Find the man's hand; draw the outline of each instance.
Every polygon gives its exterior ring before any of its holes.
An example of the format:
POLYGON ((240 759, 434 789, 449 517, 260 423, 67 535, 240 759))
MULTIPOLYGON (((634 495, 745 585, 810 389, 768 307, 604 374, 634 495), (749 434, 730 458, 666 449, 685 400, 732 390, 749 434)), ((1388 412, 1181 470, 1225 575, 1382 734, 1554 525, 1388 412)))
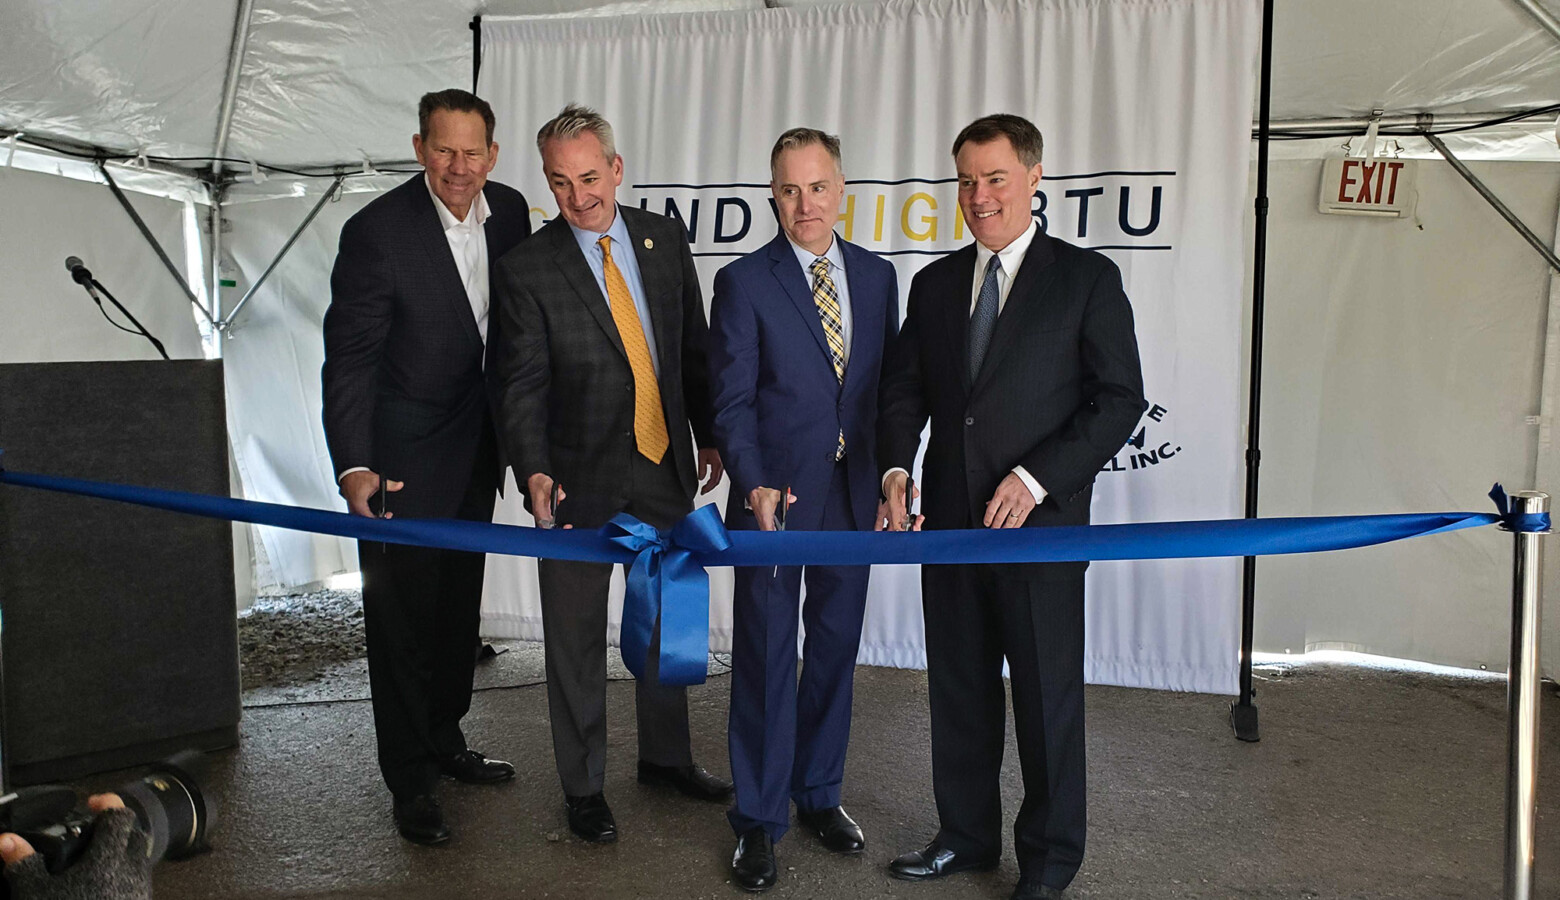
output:
MULTIPOLYGON (((351 514, 367 517, 377 517, 368 504, 370 499, 380 491, 380 475, 370 470, 361 470, 347 473, 339 482, 339 492, 346 501, 351 514)), ((403 482, 388 480, 385 485, 385 491, 396 492, 402 490, 403 482)), ((393 518, 393 513, 385 512, 383 518, 393 518)))
MULTIPOLYGON (((775 531, 777 527, 775 519, 776 511, 781 501, 781 491, 761 486, 754 489, 748 494, 748 502, 761 531, 775 531)), ((796 496, 787 492, 788 504, 795 504, 797 500, 796 496)))
POLYGON ((715 489, 723 474, 723 466, 719 451, 713 448, 705 448, 697 451, 696 476, 703 485, 699 493, 706 494, 715 489))
MULTIPOLYGON (((884 484, 886 499, 880 502, 875 526, 875 530, 900 531, 907 530, 920 531, 924 520, 924 515, 916 515, 914 522, 907 522, 908 517, 904 495, 909 474, 903 471, 894 471, 886 478, 884 484)), ((918 486, 913 489, 913 497, 919 497, 921 492, 918 486)))
MULTIPOLYGON (((553 526, 555 518, 555 511, 552 506, 552 493, 554 481, 551 477, 543 473, 535 473, 527 479, 527 489, 530 496, 533 515, 538 527, 549 528, 553 526)), ((560 486, 557 495, 558 502, 562 502, 568 495, 560 486)), ((564 525, 565 529, 572 528, 572 525, 564 525)))
POLYGON ((999 484, 993 496, 987 505, 983 525, 988 528, 1017 528, 1022 526, 1036 505, 1033 494, 1016 473, 1010 472, 999 484))

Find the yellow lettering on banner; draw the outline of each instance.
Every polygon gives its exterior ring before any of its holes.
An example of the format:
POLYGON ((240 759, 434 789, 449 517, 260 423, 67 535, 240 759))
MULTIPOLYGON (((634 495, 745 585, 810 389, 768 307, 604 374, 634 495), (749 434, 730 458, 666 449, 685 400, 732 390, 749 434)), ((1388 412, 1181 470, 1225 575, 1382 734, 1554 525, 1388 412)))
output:
POLYGON ((937 237, 937 217, 933 215, 921 215, 920 224, 924 226, 924 230, 918 231, 912 230, 910 218, 912 206, 919 201, 924 201, 927 205, 930 212, 935 212, 937 208, 937 202, 932 196, 926 193, 918 192, 908 197, 902 208, 901 215, 901 226, 904 234, 912 240, 924 242, 928 240, 935 241, 937 237))
POLYGON ((845 198, 845 211, 840 215, 843 221, 844 239, 848 241, 853 240, 853 223, 856 197, 855 194, 848 194, 845 198))
POLYGON ((883 233, 884 215, 886 203, 886 195, 879 194, 877 198, 876 207, 876 212, 874 224, 873 239, 876 242, 881 242, 883 238, 883 233))
POLYGON ((965 222, 962 212, 962 207, 955 203, 954 241, 962 241, 964 237, 964 230, 965 222))

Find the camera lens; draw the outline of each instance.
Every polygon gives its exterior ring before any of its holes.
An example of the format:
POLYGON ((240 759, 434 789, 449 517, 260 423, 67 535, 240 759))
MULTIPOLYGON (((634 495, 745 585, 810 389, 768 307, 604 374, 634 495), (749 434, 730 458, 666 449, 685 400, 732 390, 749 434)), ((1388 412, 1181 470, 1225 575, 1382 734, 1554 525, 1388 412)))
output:
POLYGON ((149 855, 153 861, 184 859, 209 849, 207 839, 215 814, 214 804, 204 797, 194 773, 204 769, 203 757, 196 751, 183 751, 154 765, 144 777, 118 788, 119 793, 151 837, 149 855))

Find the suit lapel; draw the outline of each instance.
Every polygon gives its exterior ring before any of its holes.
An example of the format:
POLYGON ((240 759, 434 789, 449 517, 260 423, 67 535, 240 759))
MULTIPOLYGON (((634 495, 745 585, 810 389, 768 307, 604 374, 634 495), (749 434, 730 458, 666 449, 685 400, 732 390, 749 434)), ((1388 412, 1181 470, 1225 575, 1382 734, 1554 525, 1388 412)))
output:
POLYGON ((970 296, 972 291, 976 254, 975 248, 972 244, 956 252, 950 275, 950 283, 946 285, 941 293, 948 298, 945 307, 944 332, 954 345, 952 355, 956 361, 960 383, 966 396, 971 392, 971 380, 969 376, 969 340, 970 296))
POLYGON ((627 359, 626 353, 606 299, 603 295, 571 229, 561 215, 553 219, 542 231, 543 235, 550 231, 554 258, 559 270, 575 292, 576 296, 606 335, 614 348, 627 359))
MULTIPOLYGON (((868 308, 872 298, 879 297, 878 284, 871 280, 869 267, 859 264, 862 253, 855 245, 845 242, 836 235, 836 240, 840 241, 846 276, 851 286, 851 310, 850 363, 846 368, 844 390, 851 388, 858 371, 865 372, 871 368, 866 365, 854 365, 856 361, 861 360, 865 340, 863 333, 881 334, 882 329, 877 319, 877 310, 868 308)), ((897 302, 897 298, 891 298, 890 302, 897 302)))
POLYGON ((801 316, 806 326, 813 336, 822 354, 825 365, 833 372, 833 363, 823 329, 821 318, 806 275, 787 237, 782 231, 769 245, 769 256, 772 273, 801 316))
POLYGON ((481 337, 464 283, 461 278, 435 205, 436 201, 428 191, 423 175, 416 175, 408 185, 412 192, 411 200, 414 211, 411 224, 419 245, 424 251, 435 276, 446 288, 443 292, 448 302, 455 303, 454 312, 464 331, 472 339, 480 343, 481 337))
POLYGON ((1020 339, 1020 322, 1042 303, 1044 295, 1054 277, 1053 261, 1054 255, 1049 238, 1042 232, 1037 231, 1009 291, 1008 298, 996 323, 991 344, 971 391, 978 391, 989 379, 1003 356, 1013 348, 1020 339))

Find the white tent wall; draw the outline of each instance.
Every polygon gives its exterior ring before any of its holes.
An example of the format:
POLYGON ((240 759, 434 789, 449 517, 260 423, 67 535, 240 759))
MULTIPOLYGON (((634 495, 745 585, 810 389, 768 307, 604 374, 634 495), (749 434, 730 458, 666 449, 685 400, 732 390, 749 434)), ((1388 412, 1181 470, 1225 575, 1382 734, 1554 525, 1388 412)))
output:
MULTIPOLYGON (((1446 162, 1424 161, 1419 169, 1417 217, 1389 220, 1318 213, 1322 160, 1317 158, 1272 160, 1262 419, 1261 515, 1335 515, 1455 510, 1492 511, 1485 493, 1496 480, 1513 490, 1534 485, 1539 430, 1526 419, 1538 413, 1550 282, 1545 263, 1446 162)), ((1492 527, 1344 552, 1262 558, 1258 563, 1255 647, 1259 651, 1347 650, 1497 671, 1505 670, 1509 638, 1512 538, 1492 527)), ((1548 238, 1560 199, 1560 163, 1472 162, 1468 166, 1527 223, 1548 238)), ((1551 674, 1560 660, 1560 641, 1551 640, 1545 654, 1551 674)), ((1560 615, 1553 591, 1546 611, 1552 624, 1560 615)))
MULTIPOLYGON (((329 277, 342 224, 378 194, 358 191, 327 203, 260 289, 238 315, 224 345, 232 442, 235 459, 249 498, 308 507, 342 510, 322 429, 320 367, 323 361, 322 320, 330 298, 329 277)), ((261 593, 318 585, 334 574, 357 571, 356 542, 331 536, 255 526, 251 529, 263 552, 257 554, 256 582, 261 593)), ((240 271, 239 284, 254 284, 331 183, 318 179, 304 197, 232 204, 223 209, 230 227, 223 239, 240 271)))
MULTIPOLYGON (((203 358, 201 338, 195 322, 196 311, 106 185, 89 183, 17 168, 0 171, 0 271, 6 274, 0 289, 0 311, 4 324, 0 346, 0 362, 42 362, 160 358, 153 346, 142 337, 115 329, 101 316, 84 290, 72 281, 63 264, 66 255, 78 255, 113 294, 162 342, 172 358, 203 358)), ((129 200, 177 266, 184 259, 184 204, 133 192, 129 200)), ((127 324, 105 299, 105 305, 120 324, 127 324)))

